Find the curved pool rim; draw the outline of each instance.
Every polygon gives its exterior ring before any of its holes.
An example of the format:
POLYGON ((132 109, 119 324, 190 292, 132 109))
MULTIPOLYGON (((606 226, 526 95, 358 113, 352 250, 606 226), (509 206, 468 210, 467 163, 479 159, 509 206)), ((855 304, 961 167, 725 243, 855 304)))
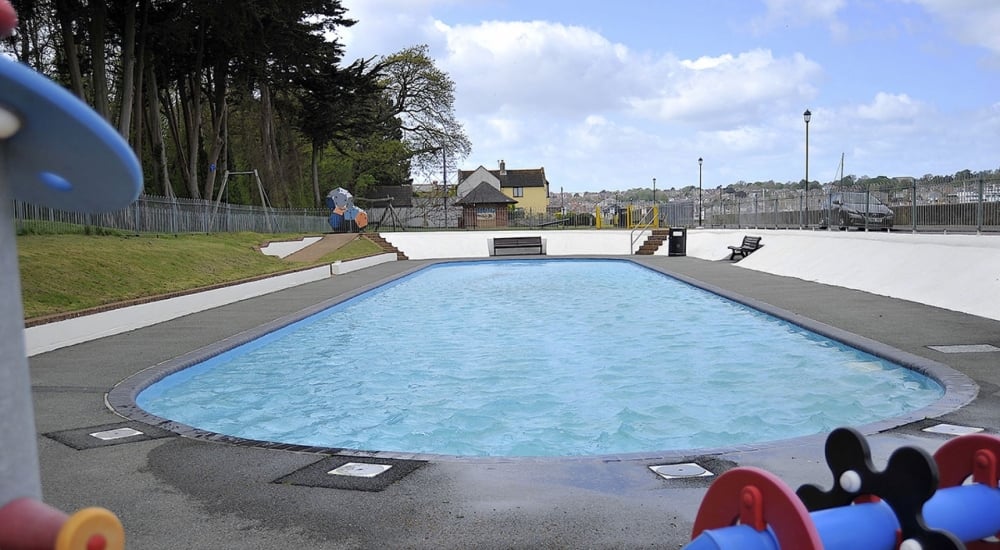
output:
MULTIPOLYGON (((320 302, 314 305, 137 372, 118 383, 106 393, 106 406, 118 415, 190 438, 247 447, 331 455, 396 459, 489 463, 518 461, 541 462, 671 460, 744 451, 775 449, 793 445, 825 442, 827 433, 720 447, 645 451, 604 455, 544 456, 470 456, 314 446, 248 439, 197 428, 147 412, 136 404, 137 396, 148 387, 166 377, 341 303, 425 269, 441 264, 501 261, 506 259, 431 260, 395 275, 320 302)), ((888 345, 663 268, 620 256, 569 256, 556 258, 541 256, 538 261, 595 259, 631 262, 711 293, 758 310, 823 336, 897 364, 929 377, 943 387, 945 393, 935 402, 904 414, 853 427, 865 435, 871 435, 953 412, 972 402, 978 396, 979 386, 968 376, 942 363, 904 351, 888 345)))

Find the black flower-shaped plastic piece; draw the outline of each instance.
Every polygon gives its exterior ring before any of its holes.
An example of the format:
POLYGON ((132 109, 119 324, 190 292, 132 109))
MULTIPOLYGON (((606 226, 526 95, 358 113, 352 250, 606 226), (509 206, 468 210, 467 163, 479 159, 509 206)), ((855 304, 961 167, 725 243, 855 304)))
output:
POLYGON ((938 549, 947 550, 964 548, 962 542, 948 532, 927 528, 922 515, 923 505, 933 496, 938 486, 938 470, 935 462, 925 450, 912 447, 901 447, 890 455, 885 471, 876 471, 872 462, 869 444, 860 433, 850 428, 838 428, 831 432, 826 441, 825 455, 834 479, 834 486, 828 492, 811 483, 802 486, 795 492, 809 510, 813 511, 845 506, 874 497, 883 501, 892 509, 898 521, 901 541, 909 539, 919 543, 924 550, 938 549))

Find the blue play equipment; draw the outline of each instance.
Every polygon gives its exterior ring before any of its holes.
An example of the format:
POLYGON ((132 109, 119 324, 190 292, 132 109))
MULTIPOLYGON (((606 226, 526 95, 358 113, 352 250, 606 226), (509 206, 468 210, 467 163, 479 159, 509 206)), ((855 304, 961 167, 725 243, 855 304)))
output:
MULTIPOLYGON (((23 316, 14 225, 8 205, 12 198, 66 211, 97 213, 119 210, 131 204, 142 190, 142 174, 135 154, 114 128, 75 96, 42 75, 13 60, 0 55, 0 206, 0 264, 0 444, 0 548, 96 548, 124 548, 124 530, 112 512, 94 507, 78 511, 72 517, 41 502, 41 486, 28 364, 24 347, 23 316)), ((13 13, 7 1, 0 0, 0 7, 8 16, 13 13)))
POLYGON ((351 225, 346 222, 353 222, 355 227, 362 230, 368 223, 367 213, 363 210, 354 205, 353 196, 350 192, 343 188, 339 187, 329 192, 325 200, 326 206, 331 210, 331 214, 329 218, 329 224, 334 231, 344 231, 351 225))
POLYGON ((960 437, 946 443, 932 457, 919 448, 903 447, 892 454, 884 471, 875 471, 870 458, 870 449, 862 436, 851 428, 833 430, 827 440, 826 456, 836 484, 827 492, 814 485, 803 485, 795 494, 771 473, 755 468, 737 468, 722 474, 705 495, 696 520, 692 540, 685 550, 846 550, 850 549, 903 550, 960 549, 980 550, 1000 548, 1000 543, 988 540, 1000 533, 1000 489, 998 485, 999 437, 979 434, 960 437))

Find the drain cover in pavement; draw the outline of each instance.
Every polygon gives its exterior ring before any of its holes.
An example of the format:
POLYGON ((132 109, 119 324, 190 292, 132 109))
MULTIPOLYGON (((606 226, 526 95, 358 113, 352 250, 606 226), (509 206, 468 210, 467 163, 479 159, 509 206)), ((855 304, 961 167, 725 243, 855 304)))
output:
POLYGON ((670 479, 713 476, 714 474, 696 463, 684 463, 680 464, 672 464, 648 466, 652 471, 658 475, 666 479, 670 479))
POLYGON ((382 490, 426 464, 424 461, 368 457, 332 456, 304 467, 276 480, 275 483, 305 486, 377 492, 382 490))
POLYGON ((138 422, 132 421, 45 433, 43 435, 77 450, 81 450, 176 436, 175 433, 138 422))

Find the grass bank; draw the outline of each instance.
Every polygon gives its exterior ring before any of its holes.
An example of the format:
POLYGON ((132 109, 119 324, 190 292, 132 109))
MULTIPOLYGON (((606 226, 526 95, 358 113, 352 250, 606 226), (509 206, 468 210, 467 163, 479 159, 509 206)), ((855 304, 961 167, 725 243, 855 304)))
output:
POLYGON ((325 263, 367 256, 381 251, 367 239, 358 239, 312 263, 290 262, 260 253, 258 247, 269 241, 296 239, 302 235, 266 235, 254 233, 226 234, 140 235, 84 235, 70 234, 17 236, 17 242, 25 319, 68 313, 125 301, 218 285, 325 263))

